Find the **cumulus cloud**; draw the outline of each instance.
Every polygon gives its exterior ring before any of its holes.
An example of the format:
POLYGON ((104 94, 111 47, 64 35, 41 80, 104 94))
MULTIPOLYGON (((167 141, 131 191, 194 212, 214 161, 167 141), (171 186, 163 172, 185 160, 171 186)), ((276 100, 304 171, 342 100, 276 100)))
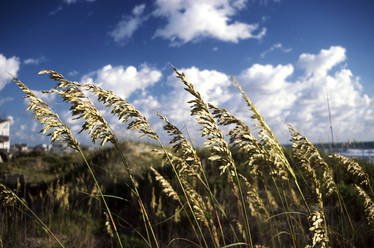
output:
MULTIPOLYGON (((291 123, 313 142, 327 142, 330 138, 327 102, 327 94, 329 98, 335 136, 338 141, 345 141, 349 139, 368 140, 374 138, 374 125, 373 96, 366 95, 359 79, 348 67, 338 67, 346 59, 345 48, 333 46, 313 54, 302 53, 294 64, 267 65, 255 64, 241 71, 236 77, 241 85, 275 133, 281 142, 288 142, 290 137, 287 130, 286 123, 291 123), (296 66, 304 70, 299 74, 295 75, 296 66)), ((132 66, 125 67, 108 65, 84 77, 85 81, 93 81, 99 84, 104 88, 112 90, 124 98, 135 95, 133 103, 138 109, 148 117, 152 124, 163 137, 164 133, 161 129, 163 123, 155 116, 154 111, 165 115, 175 124, 182 129, 187 128, 189 136, 193 139, 200 136, 197 124, 190 115, 190 108, 187 102, 193 98, 189 93, 185 91, 183 83, 172 73, 166 77, 166 88, 170 89, 159 95, 151 95, 150 87, 160 80, 162 73, 145 65, 138 68, 132 66)), ((195 88, 201 95, 205 101, 224 107, 247 123, 252 124, 250 119, 251 113, 237 90, 233 85, 228 75, 216 70, 191 67, 179 69, 185 74, 188 81, 194 84, 195 88)), ((124 135, 135 135, 124 130, 124 126, 108 113, 102 110, 105 116, 119 134, 124 135)), ((202 144, 201 139, 196 142, 202 144)))
POLYGON ((167 24, 162 28, 157 29, 155 33, 155 37, 160 37, 171 40, 175 44, 182 44, 202 38, 213 38, 228 42, 232 42, 237 43, 239 40, 253 38, 258 39, 264 36, 266 32, 266 28, 260 28, 258 24, 249 24, 238 21, 233 21, 233 17, 237 15, 246 5, 246 0, 203 0, 199 1, 191 0, 157 0, 154 16, 166 18, 167 24))
POLYGON ((13 76, 17 76, 17 73, 19 69, 20 63, 20 62, 19 58, 15 57, 12 57, 7 59, 4 55, 0 54, 0 90, 11 80, 11 76, 8 73, 12 74, 13 76))
POLYGON ((288 53, 292 51, 292 49, 290 48, 285 48, 282 43, 277 43, 273 45, 269 48, 260 54, 260 57, 263 58, 269 53, 273 52, 273 51, 278 49, 285 53, 288 53))
MULTIPOLYGON (((195 88, 205 100, 215 104, 220 105, 228 101, 231 97, 228 87, 231 85, 229 76, 221 72, 214 70, 201 70, 196 67, 191 67, 189 68, 181 68, 180 71, 184 73, 189 82, 193 83, 195 88)), ((194 98, 190 94, 183 90, 184 86, 180 79, 176 78, 175 74, 171 74, 167 80, 168 84, 173 88, 170 93, 162 98, 160 106, 165 108, 159 110, 168 116, 172 120, 178 122, 183 122, 189 118, 190 109, 186 102, 194 98)))
MULTIPOLYGON (((318 63, 311 59, 303 60, 307 57, 301 53, 297 62, 293 64, 267 65, 255 64, 244 70, 236 76, 237 79, 271 127, 281 142, 288 142, 290 137, 285 124, 292 123, 305 135, 314 142, 328 142, 330 138, 327 102, 327 95, 329 96, 334 130, 337 140, 344 141, 355 138, 359 140, 374 139, 374 124, 373 97, 364 93, 359 77, 355 76, 348 68, 338 67, 339 62, 346 60, 345 49, 341 47, 331 47, 327 49, 323 49, 316 54, 308 54, 307 58, 314 58, 318 63), (302 66, 303 74, 295 76, 294 68, 300 65, 300 61, 309 61, 302 66)), ((196 88, 207 102, 211 102, 227 109, 246 122, 251 123, 250 118, 251 114, 242 98, 225 73, 214 70, 206 70, 193 67, 179 69, 186 74, 187 80, 194 84, 196 88)), ((147 98, 143 97, 139 104, 140 110, 150 115, 155 111, 165 114, 169 119, 180 127, 188 127, 189 134, 195 137, 199 136, 197 125, 190 116, 190 109, 187 103, 192 97, 183 88, 183 84, 176 78, 174 73, 167 77, 167 81, 173 90, 157 97, 147 98), (147 105, 148 99, 152 104, 147 105)))
POLYGON ((366 140, 374 137, 374 116, 371 105, 374 100, 364 93, 358 77, 354 76, 351 70, 344 68, 335 68, 346 59, 344 47, 333 46, 328 49, 323 49, 317 54, 301 54, 297 63, 304 71, 304 75, 292 81, 286 81, 293 73, 293 65, 280 65, 276 66, 266 65, 254 65, 241 73, 239 78, 249 95, 253 98, 254 102, 264 116, 282 137, 283 142, 287 141, 288 135, 284 123, 288 121, 292 123, 315 142, 322 141, 328 141, 329 128, 327 102, 327 95, 329 96, 335 132, 340 140, 353 138, 366 140), (336 69, 334 73, 329 72, 334 68, 336 69))
POLYGON ((301 54, 299 58, 298 65, 306 71, 308 75, 321 76, 325 76, 330 69, 341 62, 345 61, 346 57, 345 52, 346 52, 345 48, 338 46, 333 46, 328 49, 322 49, 319 54, 315 55, 316 54, 309 54, 305 53, 301 54))
POLYGON ((124 98, 128 98, 131 94, 138 90, 143 90, 159 81, 162 75, 160 71, 152 68, 145 64, 143 64, 138 69, 133 66, 123 67, 125 66, 118 66, 114 67, 111 65, 107 65, 100 69, 94 72, 85 75, 82 79, 83 82, 94 82, 106 89, 111 90, 115 92, 120 96, 124 98))
POLYGON ((293 92, 297 91, 297 86, 287 81, 288 77, 293 74, 294 68, 291 64, 285 65, 279 65, 275 66, 271 65, 265 65, 255 64, 247 69, 242 71, 238 78, 238 79, 243 85, 243 89, 247 92, 249 92, 252 97, 254 102, 259 103, 257 106, 261 112, 266 113, 267 118, 274 118, 279 117, 283 110, 291 107, 295 100, 295 95, 293 92))
POLYGON ((110 36, 117 42, 120 42, 125 40, 131 38, 134 33, 141 25, 147 18, 143 16, 142 15, 146 6, 145 4, 142 4, 135 6, 132 11, 132 15, 130 16, 124 16, 117 24, 115 28, 115 29, 110 32, 110 36))

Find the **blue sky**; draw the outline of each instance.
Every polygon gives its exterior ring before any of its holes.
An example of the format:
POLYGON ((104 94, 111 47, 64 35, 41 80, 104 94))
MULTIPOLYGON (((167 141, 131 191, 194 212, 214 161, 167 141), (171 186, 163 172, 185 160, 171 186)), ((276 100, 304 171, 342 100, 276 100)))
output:
MULTIPOLYGON (((5 0, 0 3, 0 117, 12 119, 11 134, 11 143, 27 143, 31 145, 48 143, 48 139, 39 135, 40 125, 33 121, 32 114, 25 111, 26 105, 21 92, 11 81, 7 72, 14 74, 38 94, 41 90, 53 88, 55 82, 37 74, 40 70, 47 69, 55 70, 72 80, 96 83, 103 87, 114 91, 131 102, 148 117, 158 131, 162 124, 155 116, 154 112, 164 113, 174 124, 187 131, 195 142, 199 142, 197 125, 191 120, 186 102, 190 99, 170 67, 169 62, 181 69, 201 93, 205 99, 229 110, 250 124, 249 113, 244 102, 230 80, 230 76, 234 75, 269 123, 281 142, 287 142, 290 138, 284 123, 291 123, 313 142, 328 142, 330 138, 326 95, 329 95, 335 139, 342 142, 354 139, 365 141, 374 140, 374 71, 372 67, 374 55, 374 0, 323 0, 308 1, 286 0, 156 0, 152 1, 110 0, 60 0, 38 1, 5 0)), ((71 119, 68 112, 68 107, 52 95, 43 97, 75 131, 79 130, 80 123, 71 119)), ((122 137, 134 136, 98 105, 112 125, 114 130, 122 137)), ((85 136, 80 134, 81 142, 87 143, 85 136)))

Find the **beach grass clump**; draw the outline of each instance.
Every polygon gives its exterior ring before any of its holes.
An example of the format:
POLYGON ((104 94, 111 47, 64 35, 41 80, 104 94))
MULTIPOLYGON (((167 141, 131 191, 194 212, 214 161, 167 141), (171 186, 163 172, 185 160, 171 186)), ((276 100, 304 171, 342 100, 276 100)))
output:
MULTIPOLYGON (((359 230, 374 224, 371 183, 368 175, 357 162, 334 154, 330 160, 325 159, 314 145, 289 124, 293 148, 287 152, 279 142, 263 117, 237 82, 233 80, 248 107, 249 115, 257 124, 252 128, 227 110, 206 102, 184 73, 173 67, 174 72, 193 99, 186 103, 190 106, 190 115, 195 118, 204 142, 204 149, 194 147, 181 130, 162 114, 156 113, 163 123, 163 128, 170 140, 165 146, 159 136, 146 117, 127 100, 93 83, 81 83, 69 81, 56 71, 44 70, 39 74, 46 74, 57 83, 54 89, 42 92, 46 94, 58 94, 69 107, 72 117, 83 121, 80 132, 87 132, 93 143, 98 143, 102 146, 109 143, 113 146, 98 151, 103 158, 98 165, 97 160, 87 157, 68 126, 59 117, 46 102, 39 98, 18 79, 13 79, 26 96, 30 110, 43 127, 41 132, 48 135, 52 142, 66 143, 79 154, 88 173, 78 175, 74 183, 67 183, 73 176, 65 177, 51 185, 38 199, 49 196, 56 208, 63 213, 74 211, 74 207, 81 205, 91 213, 99 213, 101 230, 113 247, 128 247, 132 245, 148 247, 287 247, 339 247, 343 239, 349 245, 357 243, 359 230), (151 156, 158 165, 151 163, 144 165, 145 171, 137 172, 135 164, 124 151, 123 146, 107 121, 86 93, 92 93, 126 129, 135 131, 155 142, 151 156), (339 178, 335 175, 336 166, 330 166, 330 161, 339 161, 359 185, 343 185, 354 190, 357 204, 362 204, 367 223, 358 225, 356 219, 352 220, 340 189, 339 178), (114 176, 120 171, 103 173, 106 162, 115 155, 119 158, 114 164, 120 164, 126 177, 114 176), (79 199, 79 193, 88 198, 77 203, 73 199, 79 199), (110 194, 110 188, 118 195, 110 194), (92 184, 87 184, 87 180, 93 180, 92 184), (119 177, 124 182, 116 182, 119 177), (341 228, 348 223, 349 228, 341 228), (229 131, 226 136, 223 128, 229 131)), ((28 205, 10 189, 0 184, 0 200, 4 206, 20 202, 34 217, 42 228, 48 232, 61 247, 65 244, 57 237, 28 205)), ((74 168, 80 172, 82 168, 74 168)), ((30 198, 38 198, 29 194, 30 198)))

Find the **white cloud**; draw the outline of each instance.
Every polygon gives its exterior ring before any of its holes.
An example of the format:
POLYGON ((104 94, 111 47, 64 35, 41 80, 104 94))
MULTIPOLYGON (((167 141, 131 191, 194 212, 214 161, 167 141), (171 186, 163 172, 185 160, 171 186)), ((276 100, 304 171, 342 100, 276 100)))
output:
MULTIPOLYGON (((180 71, 184 73, 189 82, 193 84, 195 88, 201 95, 205 101, 220 105, 228 101, 231 97, 231 95, 226 93, 229 92, 229 86, 231 85, 229 77, 225 74, 214 70, 201 70, 195 67, 191 67, 189 68, 181 68, 180 71)), ((189 93, 183 90, 184 86, 182 82, 172 74, 167 79, 169 85, 173 87, 173 90, 167 95, 162 98, 160 106, 165 107, 159 111, 165 114, 172 120, 178 122, 184 122, 190 114, 190 109, 187 102, 193 98, 189 93)))
POLYGON ((237 15, 239 11, 245 7, 246 1, 240 0, 203 0, 199 1, 191 0, 156 0, 157 7, 153 14, 158 17, 163 17, 167 19, 167 24, 162 28, 156 30, 155 37, 160 37, 171 40, 175 44, 182 44, 202 38, 213 38, 228 42, 232 42, 236 43, 242 39, 254 38, 258 39, 264 36, 266 32, 265 28, 260 28, 258 24, 249 24, 237 21, 232 21, 233 17, 237 15))
POLYGON ((281 44, 283 43, 277 43, 273 45, 269 48, 260 54, 260 57, 263 58, 269 53, 274 51, 274 50, 278 49, 285 53, 288 53, 292 51, 292 49, 290 48, 286 48, 281 44))
MULTIPOLYGON (((352 73, 348 68, 335 68, 339 61, 343 62, 346 57, 344 52, 336 58, 334 51, 346 51, 341 47, 332 47, 315 54, 307 54, 312 58, 318 58, 319 67, 314 63, 304 64, 302 75, 295 77, 293 68, 306 58, 304 54, 300 55, 299 60, 295 64, 277 65, 268 65, 254 64, 237 75, 237 79, 271 127, 281 142, 288 142, 290 138, 286 125, 288 122, 293 124, 305 135, 314 142, 329 142, 330 136, 327 103, 327 94, 329 95, 335 139, 343 142, 349 139, 367 140, 374 139, 374 112, 372 106, 374 101, 372 96, 365 94, 359 78, 352 73), (332 56, 324 56, 328 53, 332 56), (329 71, 334 68, 334 72, 329 71)), ((227 74, 214 70, 205 70, 194 67, 182 68, 179 70, 185 73, 187 80, 192 83, 206 101, 216 104, 227 109, 248 123, 253 123, 250 119, 251 113, 246 105, 239 92, 233 86, 227 74)), ((198 137, 199 133, 196 123, 190 116, 190 108, 187 102, 192 98, 188 92, 184 91, 182 82, 172 74, 167 79, 168 84, 173 89, 156 98, 146 95, 135 101, 141 111, 149 116, 156 127, 160 126, 159 120, 151 115, 156 111, 166 115, 171 121, 180 127, 187 127, 191 136, 198 137)))
POLYGON ((132 12, 132 16, 124 16, 121 21, 118 22, 114 30, 110 32, 110 36, 117 42, 120 42, 125 40, 131 38, 134 33, 147 18, 142 16, 143 13, 146 6, 145 4, 141 4, 134 7, 132 12))
MULTIPOLYGON (((239 82, 243 83, 243 88, 246 92, 250 92, 254 102, 259 103, 257 106, 261 113, 265 113, 268 118, 276 118, 286 109, 292 106, 296 98, 294 93, 297 89, 296 86, 286 80, 293 73, 294 69, 292 65, 276 65, 278 66, 256 64, 251 67, 241 72, 241 73, 238 77, 239 82)), ((240 109, 239 105, 237 109, 240 109)))
POLYGON ((374 138, 374 114, 371 107, 373 99, 364 93, 358 78, 348 69, 336 69, 334 74, 328 72, 335 66, 346 59, 345 49, 341 47, 331 47, 326 50, 322 49, 318 54, 301 54, 297 63, 306 73, 292 82, 285 79, 293 74, 293 65, 279 65, 275 67, 268 65, 254 65, 243 72, 239 78, 244 88, 266 119, 276 131, 283 142, 287 142, 288 135, 284 123, 288 121, 292 123, 315 142, 324 141, 329 141, 329 130, 327 100, 328 93, 330 101, 334 131, 339 140, 345 142, 348 138, 366 140, 374 138))
MULTIPOLYGON (((349 139, 366 140, 374 139, 374 124, 373 97, 365 94, 359 78, 348 68, 339 68, 338 65, 346 60, 346 56, 344 47, 333 46, 328 49, 323 49, 315 54, 302 53, 296 63, 290 64, 268 65, 255 64, 243 70, 236 77, 281 142, 288 142, 290 138, 285 123, 290 122, 313 142, 328 142, 330 137, 327 104, 327 94, 329 95, 335 139, 339 141, 345 141, 349 139), (301 75, 295 75, 295 66, 299 66, 303 70, 301 75)), ((187 128, 189 137, 199 137, 198 126, 190 115, 190 108, 187 102, 192 99, 191 95, 183 89, 185 85, 172 73, 166 78, 167 86, 171 89, 156 96, 150 94, 149 88, 159 81, 162 75, 160 71, 145 65, 138 67, 131 66, 125 67, 107 65, 83 77, 83 81, 93 81, 106 89, 114 91, 123 98, 134 97, 133 103, 143 114, 147 116, 160 135, 165 135, 161 128, 163 123, 155 116, 154 111, 165 115, 180 128, 187 128)), ((246 122, 251 123, 250 119, 251 113, 227 74, 216 70, 193 67, 179 69, 185 74, 188 81, 194 84, 195 88, 201 95, 206 102, 210 102, 225 108, 246 122)), ((124 130, 125 126, 101 107, 101 111, 112 126, 114 131, 121 136, 135 134, 124 130)), ((80 126, 75 122, 69 122, 75 132, 80 126)), ((64 119, 69 120, 67 113, 64 119)))
POLYGON ((12 57, 7 59, 4 55, 0 54, 0 90, 12 79, 11 77, 8 73, 12 74, 13 76, 17 76, 17 73, 19 69, 20 63, 20 62, 19 58, 15 57, 12 57))
POLYGON ((341 62, 345 61, 346 57, 345 52, 346 52, 345 48, 338 46, 331 46, 328 50, 322 49, 318 55, 304 53, 300 55, 299 59, 298 64, 301 68, 305 69, 308 75, 321 76, 325 76, 329 70, 341 62))
POLYGON ((125 68, 124 66, 120 66, 112 67, 111 65, 107 65, 100 69, 87 75, 83 76, 82 81, 87 82, 94 82, 98 84, 102 87, 108 90, 112 90, 120 96, 124 98, 128 98, 131 94, 138 90, 143 90, 148 87, 159 81, 162 75, 160 71, 152 68, 145 64, 141 65, 139 69, 133 66, 129 66, 125 68))

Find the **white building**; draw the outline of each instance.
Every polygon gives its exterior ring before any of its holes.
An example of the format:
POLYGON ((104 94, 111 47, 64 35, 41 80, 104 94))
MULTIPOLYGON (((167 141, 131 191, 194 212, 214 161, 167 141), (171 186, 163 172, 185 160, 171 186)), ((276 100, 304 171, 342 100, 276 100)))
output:
POLYGON ((2 151, 8 153, 10 148, 10 120, 1 120, 0 118, 0 152, 2 151))

